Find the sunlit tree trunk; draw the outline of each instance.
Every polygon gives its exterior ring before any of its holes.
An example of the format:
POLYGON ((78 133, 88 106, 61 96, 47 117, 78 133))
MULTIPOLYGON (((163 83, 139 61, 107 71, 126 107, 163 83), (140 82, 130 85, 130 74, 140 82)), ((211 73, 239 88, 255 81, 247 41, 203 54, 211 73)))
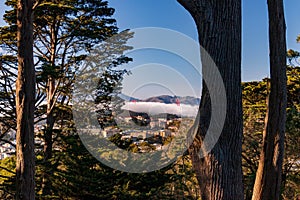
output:
POLYGON ((281 188, 282 164, 283 163, 284 151, 285 123, 286 119, 287 91, 286 84, 287 86, 286 69, 286 29, 284 15, 283 0, 268 0, 269 24, 269 36, 270 58, 270 79, 271 77, 270 91, 268 103, 268 108, 263 135, 263 143, 254 187, 252 199, 255 200, 277 200, 280 198, 281 188))
POLYGON ((35 98, 35 72, 33 60, 33 17, 32 0, 18 0, 17 11, 17 22, 18 30, 17 34, 18 44, 18 76, 16 84, 16 100, 17 122, 16 147, 16 155, 17 159, 16 164, 16 172, 17 176, 16 185, 16 199, 29 200, 35 199, 35 191, 34 193, 35 184, 34 178, 35 170, 34 135, 34 120, 35 98))
MULTIPOLYGON (((200 45, 205 49, 215 62, 222 77, 224 82, 227 98, 227 112, 223 130, 217 143, 210 153, 204 158, 199 157, 199 152, 210 123, 211 111, 211 97, 206 84, 203 80, 203 87, 200 106, 200 121, 198 131, 190 150, 193 163, 193 167, 197 175, 200 186, 202 200, 243 200, 243 194, 242 173, 241 162, 242 130, 242 102, 241 79, 241 0, 177 0, 181 5, 187 9, 194 19, 197 27, 200 45)), ((207 63, 201 51, 202 69, 203 77, 211 77, 209 63, 207 63)))

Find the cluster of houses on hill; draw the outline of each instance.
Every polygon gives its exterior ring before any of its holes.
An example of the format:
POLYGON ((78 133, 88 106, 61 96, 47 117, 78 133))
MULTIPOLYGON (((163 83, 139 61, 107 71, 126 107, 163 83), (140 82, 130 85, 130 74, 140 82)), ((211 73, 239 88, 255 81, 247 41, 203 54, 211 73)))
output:
POLYGON ((133 117, 119 117, 118 121, 119 121, 120 127, 117 128, 112 126, 108 127, 101 131, 101 135, 106 138, 110 138, 116 134, 120 134, 120 139, 124 141, 128 141, 137 146, 142 152, 142 147, 147 143, 153 147, 157 150, 163 149, 164 141, 169 140, 176 136, 180 128, 181 118, 177 117, 169 117, 171 116, 165 117, 150 117, 143 115, 136 115, 133 117), (138 123, 138 126, 135 126, 131 123, 138 123), (126 128, 122 130, 122 127, 126 127, 126 128), (142 121, 142 123, 138 122, 142 121))
MULTIPOLYGON (((164 116, 160 116, 150 117, 145 114, 131 112, 131 116, 124 116, 118 117, 117 121, 118 127, 114 126, 110 126, 103 129, 99 129, 99 127, 88 127, 88 129, 82 130, 87 133, 94 135, 100 135, 105 138, 110 138, 116 134, 120 134, 121 140, 125 141, 129 141, 133 144, 139 147, 139 148, 147 143, 157 150, 163 149, 164 141, 170 140, 177 135, 180 125, 182 119, 179 117, 174 115, 166 114, 164 116)), ((15 148, 12 144, 8 143, 0 144, 0 159, 3 159, 15 153, 15 148)), ((40 132, 41 125, 35 125, 35 132, 40 132)), ((43 145, 43 142, 40 138, 36 138, 36 142, 43 145)), ((11 141, 15 141, 15 134, 13 134, 9 140, 11 141)))

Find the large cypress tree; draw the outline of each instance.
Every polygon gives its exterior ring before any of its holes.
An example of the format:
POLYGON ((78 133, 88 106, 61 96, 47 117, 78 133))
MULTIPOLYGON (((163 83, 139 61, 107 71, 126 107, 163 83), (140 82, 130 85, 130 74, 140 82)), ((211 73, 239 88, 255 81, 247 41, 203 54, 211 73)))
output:
MULTIPOLYGON (((50 168, 54 145, 58 143, 60 131, 56 128, 54 128, 57 123, 59 113, 70 109, 71 94, 75 76, 75 72, 80 64, 93 49, 97 45, 117 33, 116 21, 112 17, 114 9, 109 7, 107 1, 91 0, 63 0, 59 1, 47 0, 42 1, 38 1, 35 10, 33 25, 34 53, 34 62, 37 73, 37 93, 35 102, 38 109, 35 113, 36 123, 43 126, 42 130, 38 135, 42 136, 43 145, 41 149, 43 152, 43 160, 44 166, 48 166, 43 176, 43 194, 50 194, 51 183, 48 180, 54 171, 50 168)), ((14 73, 15 62, 13 61, 17 51, 16 30, 16 20, 17 0, 7 0, 6 4, 14 9, 5 12, 4 19, 8 24, 0 28, 1 38, 0 45, 7 53, 11 57, 10 62, 7 62, 6 69, 12 73, 14 73)), ((123 63, 131 60, 123 56, 123 60, 119 58, 118 62, 123 63)), ((127 50, 124 47, 123 51, 127 50)))
POLYGON ((197 175, 199 181, 201 192, 201 198, 204 200, 221 200, 234 199, 238 200, 243 199, 242 170, 241 165, 242 129, 242 101, 241 78, 241 0, 177 0, 191 15, 195 21, 197 27, 200 45, 204 48, 214 61, 223 79, 227 97, 226 120, 225 118, 224 126, 218 141, 214 147, 210 152, 206 152, 206 148, 200 149, 211 123, 218 127, 219 123, 211 119, 212 113, 212 100, 218 96, 220 88, 215 88, 215 91, 209 91, 208 85, 215 79, 215 73, 211 73, 212 66, 208 63, 206 55, 202 48, 201 55, 203 77, 209 77, 203 83, 203 87, 199 111, 200 121, 197 125, 198 130, 197 134, 190 150, 192 157, 194 169, 197 175), (208 154, 203 158, 199 156, 201 150, 208 154))
POLYGON ((35 200, 35 183, 34 179, 35 171, 34 137, 34 113, 35 105, 34 107, 35 91, 35 73, 33 61, 33 0, 19 0, 17 7, 17 46, 18 52, 17 56, 18 60, 18 77, 16 83, 16 100, 17 122, 16 145, 16 194, 15 198, 18 200, 35 200))

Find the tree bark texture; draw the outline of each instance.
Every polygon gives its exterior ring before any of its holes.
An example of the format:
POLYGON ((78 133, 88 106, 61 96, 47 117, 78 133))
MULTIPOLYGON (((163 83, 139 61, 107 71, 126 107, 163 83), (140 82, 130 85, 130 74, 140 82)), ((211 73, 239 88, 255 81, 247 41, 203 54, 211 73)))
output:
POLYGON ((17 159, 16 164, 16 200, 31 200, 35 199, 35 183, 34 179, 35 169, 34 136, 34 120, 35 98, 35 72, 33 60, 33 12, 32 8, 33 4, 32 0, 19 0, 17 7, 17 21, 18 31, 17 35, 18 43, 18 77, 16 83, 16 100, 17 122, 16 145, 16 155, 17 159))
POLYGON ((269 37, 270 59, 270 79, 271 77, 270 91, 268 103, 268 108, 263 135, 263 141, 259 164, 256 176, 252 199, 255 200, 277 200, 280 198, 281 190, 281 184, 282 168, 284 153, 285 124, 286 118, 287 94, 286 59, 286 30, 284 14, 283 0, 268 0, 269 26, 269 37))
MULTIPOLYGON (((210 123, 219 123, 210 121, 212 107, 211 102, 211 95, 204 79, 200 106, 199 109, 200 120, 197 133, 193 143, 189 150, 193 161, 193 167, 197 175, 200 186, 202 200, 243 200, 242 170, 241 163, 242 137, 242 102, 241 79, 241 0, 177 0, 181 5, 189 11, 196 23, 198 32, 200 45, 204 48, 214 61, 223 79, 227 97, 226 120, 225 118, 224 126, 218 141, 212 150, 204 158, 199 157, 199 153, 202 144, 210 123)), ((203 77, 212 77, 209 64, 203 56, 203 52, 201 50, 202 70, 203 77)))

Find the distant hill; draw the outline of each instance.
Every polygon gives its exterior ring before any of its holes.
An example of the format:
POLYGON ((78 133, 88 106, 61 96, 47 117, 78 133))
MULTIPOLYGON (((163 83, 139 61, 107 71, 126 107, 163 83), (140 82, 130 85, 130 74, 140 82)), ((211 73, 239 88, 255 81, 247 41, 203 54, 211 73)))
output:
POLYGON ((130 101, 145 102, 156 102, 168 104, 173 104, 177 103, 191 105, 196 106, 194 105, 199 105, 200 101, 200 98, 199 98, 188 96, 183 97, 177 96, 163 95, 152 97, 142 100, 132 97, 122 94, 121 94, 118 96, 126 101, 130 101))
POLYGON ((200 103, 200 98, 193 97, 189 96, 184 96, 186 97, 179 97, 180 102, 183 104, 192 105, 196 105, 197 107, 200 103))
POLYGON ((167 95, 161 95, 163 96, 151 97, 147 99, 143 100, 143 102, 156 102, 169 104, 176 103, 176 97, 174 97, 167 95))
POLYGON ((117 95, 122 99, 126 101, 131 101, 135 100, 136 101, 141 101, 139 99, 132 97, 129 96, 121 93, 117 95))

